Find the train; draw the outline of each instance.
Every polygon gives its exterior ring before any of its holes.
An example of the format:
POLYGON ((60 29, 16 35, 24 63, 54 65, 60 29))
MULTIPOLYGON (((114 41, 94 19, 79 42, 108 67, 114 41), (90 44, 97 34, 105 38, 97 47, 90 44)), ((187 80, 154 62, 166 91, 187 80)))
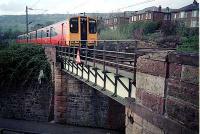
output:
POLYGON ((16 42, 20 44, 20 43, 27 44, 25 43, 41 44, 41 45, 45 44, 50 45, 69 46, 86 46, 86 44, 89 48, 94 46, 96 44, 97 36, 97 20, 94 18, 87 16, 75 16, 77 17, 72 17, 63 21, 38 29, 34 31, 32 31, 27 34, 23 34, 18 36, 16 42))

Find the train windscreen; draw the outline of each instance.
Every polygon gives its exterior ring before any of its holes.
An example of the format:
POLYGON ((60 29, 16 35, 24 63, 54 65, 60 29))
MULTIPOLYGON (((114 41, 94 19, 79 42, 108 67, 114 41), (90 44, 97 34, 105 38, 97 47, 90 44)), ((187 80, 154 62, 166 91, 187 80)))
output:
POLYGON ((73 33, 78 33, 78 18, 71 18, 70 21, 70 32, 73 33))
POLYGON ((92 19, 89 19, 89 33, 94 34, 96 33, 96 20, 92 19))

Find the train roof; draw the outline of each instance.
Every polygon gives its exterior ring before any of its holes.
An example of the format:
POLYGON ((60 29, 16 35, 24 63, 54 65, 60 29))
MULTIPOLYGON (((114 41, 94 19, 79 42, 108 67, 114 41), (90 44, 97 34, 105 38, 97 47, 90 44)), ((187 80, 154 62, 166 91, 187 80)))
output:
MULTIPOLYGON (((68 21, 69 21, 69 19, 74 18, 78 17, 76 18, 81 17, 87 17, 91 18, 93 17, 85 16, 73 16, 75 17, 66 18, 66 19, 55 23, 44 27, 39 29, 37 29, 37 31, 39 31, 47 28, 50 27, 60 24, 64 23, 68 21)), ((19 36, 23 36, 26 35, 26 33, 23 34, 18 36, 19 38, 19 36)), ((36 30, 34 31, 30 31, 28 34, 31 33, 35 32, 36 30)))

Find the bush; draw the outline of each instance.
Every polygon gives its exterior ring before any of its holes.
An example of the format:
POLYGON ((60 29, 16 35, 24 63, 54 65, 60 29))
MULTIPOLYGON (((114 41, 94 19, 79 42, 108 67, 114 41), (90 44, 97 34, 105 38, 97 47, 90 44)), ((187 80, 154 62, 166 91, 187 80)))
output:
POLYGON ((199 34, 199 28, 195 27, 197 28, 193 27, 195 28, 187 27, 185 26, 184 22, 177 22, 176 30, 176 34, 181 36, 184 37, 198 36, 199 34))
POLYGON ((41 46, 21 45, 14 45, 7 48, 0 50, 0 86, 5 86, 9 87, 14 86, 12 87, 19 86, 24 86, 34 80, 37 80, 40 70, 44 70, 43 71, 45 75, 45 79, 49 81, 51 80, 51 70, 48 62, 45 55, 44 50, 41 46))
POLYGON ((158 22, 136 22, 134 23, 128 24, 119 26, 117 29, 112 30, 110 29, 102 30, 100 34, 100 39, 117 39, 115 40, 124 39, 129 39, 134 38, 136 39, 141 38, 141 37, 144 33, 145 35, 151 33, 152 33, 159 29, 159 25, 160 26, 158 22))
POLYGON ((181 45, 180 45, 177 47, 177 51, 192 52, 198 52, 199 50, 199 36, 193 36, 191 37, 186 37, 182 39, 181 45))
POLYGON ((105 29, 107 30, 102 30, 99 36, 101 38, 99 39, 108 40, 119 40, 128 39, 128 36, 122 32, 118 29, 113 30, 109 29, 105 29))
POLYGON ((176 35, 177 31, 177 22, 169 21, 165 22, 163 22, 161 26, 161 32, 162 32, 164 36, 172 35, 176 35))

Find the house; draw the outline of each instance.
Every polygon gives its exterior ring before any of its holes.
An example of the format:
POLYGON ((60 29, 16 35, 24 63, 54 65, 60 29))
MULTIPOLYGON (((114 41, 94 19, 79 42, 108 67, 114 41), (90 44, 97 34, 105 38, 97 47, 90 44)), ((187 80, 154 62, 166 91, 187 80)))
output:
POLYGON ((126 12, 122 12, 124 13, 119 13, 111 14, 108 18, 107 17, 104 21, 105 26, 107 26, 111 29, 116 29, 117 27, 121 25, 128 24, 129 22, 129 17, 127 17, 128 15, 127 14, 129 13, 126 12))
POLYGON ((184 24, 188 27, 199 27, 199 2, 198 4, 196 0, 194 0, 194 2, 192 4, 188 5, 176 10, 171 13, 172 15, 172 21, 176 21, 186 23, 184 24))
POLYGON ((142 21, 153 21, 158 22, 165 21, 169 21, 171 20, 171 16, 170 9, 168 7, 165 9, 163 11, 160 5, 157 9, 157 7, 151 7, 138 11, 134 12, 129 18, 129 23, 132 23, 142 21))

